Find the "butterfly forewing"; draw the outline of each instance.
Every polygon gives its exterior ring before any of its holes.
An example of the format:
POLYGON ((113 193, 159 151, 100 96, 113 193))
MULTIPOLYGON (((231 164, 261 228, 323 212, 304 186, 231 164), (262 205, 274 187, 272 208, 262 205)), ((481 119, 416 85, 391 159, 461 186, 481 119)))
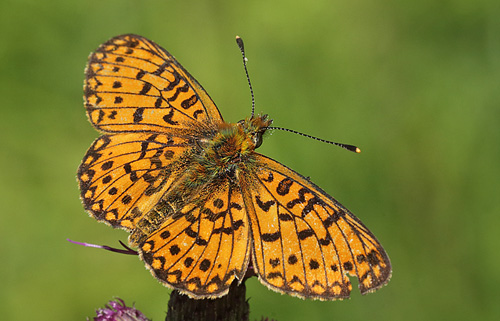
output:
POLYGON ((347 274, 358 276, 360 291, 364 293, 377 289, 388 281, 391 271, 390 262, 385 252, 377 240, 366 227, 346 209, 308 180, 284 166, 260 154, 253 170, 254 180, 243 179, 245 185, 251 186, 246 191, 245 201, 252 204, 248 207, 252 231, 254 264, 262 282, 279 291, 307 298, 330 299, 348 297, 352 287, 347 274))
POLYGON ((99 47, 90 57, 86 72, 84 91, 85 104, 90 121, 98 129, 105 132, 129 132, 133 131, 164 132, 170 129, 191 129, 192 122, 221 122, 222 118, 214 103, 198 83, 169 53, 152 42, 142 37, 133 35, 124 35, 113 38, 99 47))

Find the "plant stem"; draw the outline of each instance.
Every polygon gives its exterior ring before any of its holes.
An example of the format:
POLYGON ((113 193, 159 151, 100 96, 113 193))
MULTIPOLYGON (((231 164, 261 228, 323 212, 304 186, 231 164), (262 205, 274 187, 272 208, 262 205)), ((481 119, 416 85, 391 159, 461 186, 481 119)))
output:
POLYGON ((207 320, 228 321, 249 321, 249 305, 246 299, 246 290, 244 282, 238 285, 236 279, 231 286, 228 294, 220 298, 214 299, 192 299, 185 295, 180 294, 178 291, 172 291, 168 305, 168 310, 165 321, 203 321, 207 320))

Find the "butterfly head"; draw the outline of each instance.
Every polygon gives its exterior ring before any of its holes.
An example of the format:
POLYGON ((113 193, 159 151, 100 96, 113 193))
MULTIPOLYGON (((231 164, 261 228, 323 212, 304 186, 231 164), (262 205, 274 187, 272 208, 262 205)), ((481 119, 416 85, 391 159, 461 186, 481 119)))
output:
POLYGON ((235 124, 227 123, 220 123, 216 131, 214 136, 201 142, 201 146, 204 151, 201 155, 199 162, 204 164, 205 168, 210 168, 214 174, 221 173, 225 173, 232 170, 236 164, 247 161, 255 149, 261 145, 262 141, 262 136, 270 125, 272 120, 267 119, 267 115, 259 115, 256 117, 252 117, 242 120, 235 124))
POLYGON ((272 120, 268 119, 268 115, 264 114, 265 115, 260 115, 242 120, 238 123, 241 127, 245 135, 250 139, 250 143, 248 148, 253 150, 259 147, 262 143, 262 137, 268 127, 272 124, 272 120))

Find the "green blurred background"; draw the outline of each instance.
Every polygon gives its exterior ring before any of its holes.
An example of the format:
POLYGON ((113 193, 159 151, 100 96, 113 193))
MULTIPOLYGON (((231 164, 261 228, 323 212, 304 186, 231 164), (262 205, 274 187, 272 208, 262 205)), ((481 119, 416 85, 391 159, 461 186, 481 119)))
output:
POLYGON ((115 246, 118 239, 126 240, 127 234, 100 224, 86 214, 81 206, 75 175, 80 160, 98 134, 87 121, 82 102, 83 71, 89 54, 110 37, 131 32, 150 38, 174 54, 210 93, 227 121, 235 122, 250 114, 250 97, 234 36, 238 34, 245 40, 258 111, 267 113, 280 125, 320 137, 358 145, 364 151, 359 155, 289 133, 274 132, 259 150, 307 176, 353 211, 377 235, 393 261, 393 276, 387 287, 362 297, 356 287, 350 300, 334 302, 307 301, 271 292, 254 278, 246 283, 252 320, 265 316, 280 320, 500 320, 500 200, 500 121, 500 3, 496 1, 451 0, 447 1, 343 0, 279 1, 167 1, 99 0, 67 1, 3 0, 0 5, 0 95, 1 99, 0 216, 0 320, 83 320, 116 295, 157 321, 164 319, 170 292, 158 283, 137 258, 78 246, 68 243, 65 238, 115 246))

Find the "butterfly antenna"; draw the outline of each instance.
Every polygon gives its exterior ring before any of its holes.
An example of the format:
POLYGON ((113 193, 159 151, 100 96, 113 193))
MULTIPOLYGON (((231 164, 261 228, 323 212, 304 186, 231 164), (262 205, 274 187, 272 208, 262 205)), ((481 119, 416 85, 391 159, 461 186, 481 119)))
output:
POLYGON ((241 52, 243 59, 243 63, 245 72, 249 86, 251 94, 252 103, 252 107, 251 118, 255 117, 254 116, 255 105, 255 101, 254 94, 249 75, 247 68, 247 64, 246 64, 248 60, 246 57, 245 53, 243 40, 238 36, 236 36, 236 41, 239 48, 241 52))
POLYGON ((268 130, 280 130, 293 133, 319 141, 330 144, 338 146, 345 149, 356 153, 360 153, 361 151, 359 148, 353 145, 345 144, 326 140, 313 136, 289 129, 280 127, 267 127, 268 130))

